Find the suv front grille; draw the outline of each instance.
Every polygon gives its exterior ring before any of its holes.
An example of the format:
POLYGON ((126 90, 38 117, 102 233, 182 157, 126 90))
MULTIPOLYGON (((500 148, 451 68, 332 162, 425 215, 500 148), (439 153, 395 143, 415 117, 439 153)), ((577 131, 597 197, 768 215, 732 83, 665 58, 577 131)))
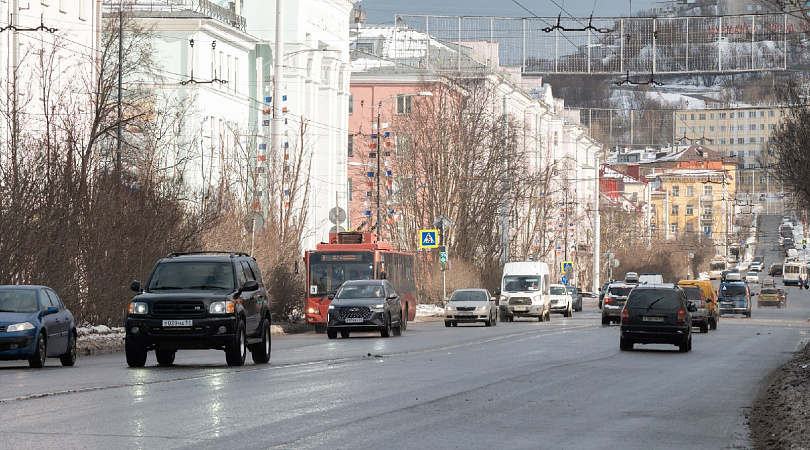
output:
POLYGON ((338 313, 341 319, 352 318, 361 318, 366 319, 371 315, 371 311, 369 307, 342 307, 338 309, 338 313))
POLYGON ((527 297, 513 297, 509 299, 509 305, 531 305, 532 303, 531 299, 527 297))
POLYGON ((0 326, 0 332, 6 332, 7 326, 0 326))
POLYGON ((192 315, 201 316, 205 314, 206 312, 205 304, 200 301, 163 301, 154 303, 152 308, 154 316, 173 316, 182 315, 187 316, 192 315))

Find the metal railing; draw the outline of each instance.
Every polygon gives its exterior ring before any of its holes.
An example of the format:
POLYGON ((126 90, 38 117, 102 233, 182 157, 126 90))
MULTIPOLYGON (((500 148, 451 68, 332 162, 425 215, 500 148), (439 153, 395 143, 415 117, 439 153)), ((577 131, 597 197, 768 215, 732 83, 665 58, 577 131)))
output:
POLYGON ((142 12, 149 12, 151 17, 162 17, 165 12, 167 17, 181 11, 190 11, 198 13, 233 27, 242 31, 246 31, 246 19, 227 8, 223 8, 209 0, 103 0, 103 6, 106 13, 117 11, 123 1, 123 7, 125 11, 142 12))

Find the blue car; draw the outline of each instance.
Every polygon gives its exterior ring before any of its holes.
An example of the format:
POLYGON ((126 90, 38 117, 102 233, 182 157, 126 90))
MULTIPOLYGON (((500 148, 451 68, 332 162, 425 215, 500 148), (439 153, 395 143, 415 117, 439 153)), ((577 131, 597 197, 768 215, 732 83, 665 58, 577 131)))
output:
POLYGON ((30 367, 39 368, 44 367, 47 357, 59 357, 63 366, 71 366, 75 364, 77 352, 77 333, 73 316, 53 289, 43 286, 7 286, 0 286, 0 360, 28 360, 30 367))
POLYGON ((747 318, 751 318, 751 307, 750 292, 747 284, 742 282, 725 282, 721 283, 718 293, 719 309, 720 315, 736 314, 740 314, 747 318))

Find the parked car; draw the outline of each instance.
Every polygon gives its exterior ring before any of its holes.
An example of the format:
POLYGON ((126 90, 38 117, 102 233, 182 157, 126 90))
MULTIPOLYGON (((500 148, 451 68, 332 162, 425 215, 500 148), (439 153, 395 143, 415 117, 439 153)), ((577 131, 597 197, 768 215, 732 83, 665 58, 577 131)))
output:
POLYGON ((582 311, 582 304, 583 298, 586 294, 584 292, 580 291, 578 287, 567 286, 567 289, 572 298, 573 302, 573 310, 580 312, 582 311))
POLYGON ((571 317, 573 310, 573 300, 565 285, 559 284, 550 284, 550 312, 555 313, 559 313, 566 317, 571 317))
POLYGON ((717 294, 710 280, 681 280, 677 284, 682 287, 689 286, 694 286, 702 288, 705 297, 709 328, 711 330, 716 330, 719 324, 720 314, 717 294))
POLYGON ((635 344, 675 344, 681 352, 687 352, 691 350, 692 344, 692 313, 696 311, 695 307, 688 304, 687 299, 682 289, 672 284, 641 285, 632 290, 621 312, 620 337, 620 350, 632 350, 635 344))
POLYGON ((782 307, 782 303, 778 292, 776 288, 763 288, 757 296, 757 308, 761 308, 763 306, 774 306, 778 309, 782 307))
POLYGON ((0 360, 27 360, 30 367, 39 368, 45 366, 47 357, 58 357, 63 366, 74 366, 77 355, 77 333, 72 313, 67 309, 61 299, 54 290, 46 286, 30 285, 9 285, 0 287, 0 360))
POLYGON ((694 306, 696 310, 692 312, 692 327, 699 327, 701 333, 707 333, 709 329, 709 325, 707 303, 705 295, 702 289, 696 286, 682 286, 681 288, 686 296, 688 303, 694 306))
POLYGON ((781 264, 773 263, 769 268, 768 272, 769 276, 777 277, 782 276, 783 269, 783 265, 781 264))
POLYGON ((618 323, 621 318, 621 312, 629 293, 638 285, 621 282, 616 282, 609 285, 603 301, 601 314, 602 320, 602 325, 608 325, 612 322, 618 323))
POLYGON ((759 277, 757 272, 755 271, 748 271, 745 276, 745 280, 743 280, 747 283, 752 283, 756 284, 759 283, 759 277))
POLYGON ((329 339, 335 339, 339 331, 342 338, 349 338, 351 332, 379 331, 382 337, 386 338, 392 335, 400 336, 403 330, 402 310, 401 299, 390 282, 386 280, 351 280, 343 283, 334 295, 329 295, 331 302, 328 309, 327 322, 327 335, 329 339))
POLYGON ((145 284, 137 280, 132 282, 131 289, 137 293, 130 304, 126 320, 125 350, 127 363, 132 368, 145 366, 148 352, 154 350, 158 365, 173 365, 177 350, 192 349, 224 349, 227 365, 242 366, 250 349, 254 363, 265 364, 269 362, 271 350, 270 311, 266 289, 255 258, 240 252, 179 252, 170 254, 157 262, 145 284))
POLYGON ((456 326, 460 323, 470 323, 483 322, 486 327, 497 325, 498 313, 498 306, 495 300, 486 289, 461 289, 453 292, 445 308, 445 327, 456 326))

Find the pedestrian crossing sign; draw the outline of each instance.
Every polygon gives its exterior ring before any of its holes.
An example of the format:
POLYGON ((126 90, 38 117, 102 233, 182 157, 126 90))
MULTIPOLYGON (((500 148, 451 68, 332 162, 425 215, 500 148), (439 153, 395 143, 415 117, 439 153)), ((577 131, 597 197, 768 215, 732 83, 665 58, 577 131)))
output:
POLYGON ((563 261, 560 263, 561 269, 561 273, 564 274, 571 272, 573 269, 573 261, 563 261))
POLYGON ((419 248, 437 248, 439 245, 437 237, 438 235, 438 229, 427 229, 425 230, 420 230, 420 235, 419 248))

